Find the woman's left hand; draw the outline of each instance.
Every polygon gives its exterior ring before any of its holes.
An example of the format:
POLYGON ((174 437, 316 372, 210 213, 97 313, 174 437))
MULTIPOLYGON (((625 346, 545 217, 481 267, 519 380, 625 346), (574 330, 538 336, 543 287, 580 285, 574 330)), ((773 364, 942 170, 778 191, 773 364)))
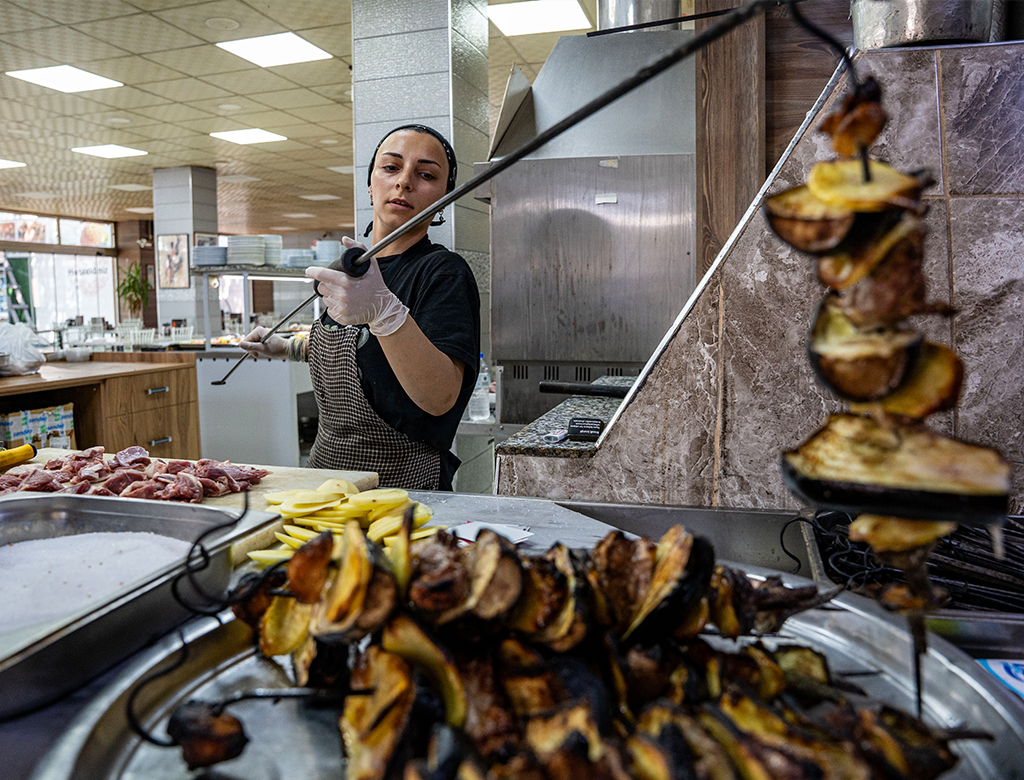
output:
POLYGON ((310 267, 306 269, 306 276, 319 282, 319 292, 323 299, 330 317, 339 324, 348 325, 368 324, 370 332, 378 337, 391 335, 405 323, 409 310, 385 285, 376 258, 370 258, 371 267, 363 276, 356 278, 342 272, 323 267, 310 267))

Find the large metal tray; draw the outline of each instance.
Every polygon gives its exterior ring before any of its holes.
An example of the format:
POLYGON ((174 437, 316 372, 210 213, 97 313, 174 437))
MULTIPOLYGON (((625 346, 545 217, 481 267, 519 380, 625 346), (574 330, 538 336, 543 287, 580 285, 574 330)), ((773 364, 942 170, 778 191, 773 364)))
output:
MULTIPOLYGON (((56 620, 16 632, 5 632, 0 619, 0 718, 6 718, 55 701, 157 639, 191 616, 171 596, 171 583, 184 567, 184 555, 180 561, 153 571, 116 592, 98 604, 56 620)), ((203 531, 239 515, 237 511, 173 502, 62 494, 18 494, 0 499, 0 544, 94 532, 150 532, 191 542, 203 531)), ((250 511, 237 525, 218 534, 205 544, 211 555, 210 565, 198 578, 205 590, 224 590, 231 577, 231 543, 279 517, 273 513, 250 511)))
MULTIPOLYGON (((1024 778, 1024 767, 1018 759, 1024 750, 1024 704, 954 646, 934 635, 923 661, 925 719, 942 726, 966 725, 992 733, 994 741, 957 742, 954 747, 962 761, 946 780, 1011 780, 1024 778)), ((37 767, 31 780, 186 780, 191 777, 177 749, 158 748, 139 739, 126 723, 125 702, 131 690, 142 677, 176 657, 181 645, 177 636, 170 636, 143 655, 85 709, 37 767)), ((888 614, 870 600, 844 593, 827 608, 812 610, 789 620, 782 636, 766 642, 801 642, 823 651, 836 672, 878 671, 877 675, 855 678, 871 697, 911 711, 914 705, 911 666, 911 640, 901 619, 888 614)), ((231 711, 242 719, 250 741, 241 757, 217 767, 217 778, 333 780, 342 776, 341 748, 334 711, 313 709, 294 702, 246 701, 233 706, 231 711)), ((186 664, 146 688, 135 709, 143 722, 158 735, 164 735, 167 717, 177 704, 192 698, 214 700, 247 688, 289 685, 286 670, 255 652, 249 629, 236 620, 222 624, 206 619, 189 625, 185 637, 191 651, 186 664)), ((808 579, 789 577, 790 584, 808 584, 808 579)), ((768 575, 767 570, 744 567, 753 574, 768 575)))

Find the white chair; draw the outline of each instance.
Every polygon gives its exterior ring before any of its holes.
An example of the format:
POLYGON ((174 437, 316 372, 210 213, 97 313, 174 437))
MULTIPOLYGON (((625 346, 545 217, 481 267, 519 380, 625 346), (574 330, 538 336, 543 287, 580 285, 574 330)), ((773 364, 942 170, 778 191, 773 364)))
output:
POLYGON ((171 342, 178 343, 192 339, 194 331, 194 325, 189 325, 185 326, 171 327, 171 342))
POLYGON ((142 345, 148 345, 153 343, 155 338, 156 332, 156 328, 152 328, 148 329, 143 329, 136 331, 132 334, 133 340, 133 344, 142 345))

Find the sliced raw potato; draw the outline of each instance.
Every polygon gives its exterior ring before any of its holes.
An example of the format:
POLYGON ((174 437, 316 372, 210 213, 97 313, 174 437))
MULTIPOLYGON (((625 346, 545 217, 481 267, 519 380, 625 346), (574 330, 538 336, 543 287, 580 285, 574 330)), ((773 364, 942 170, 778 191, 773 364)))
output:
POLYGON ((255 562, 262 565, 272 565, 279 562, 289 560, 295 552, 291 547, 284 549, 258 550, 247 553, 248 557, 255 562))
POLYGON ((769 225, 781 239, 796 249, 812 253, 824 252, 834 248, 842 242, 855 222, 856 213, 848 208, 831 204, 818 198, 805 184, 782 192, 768 198, 764 204, 764 212, 769 225))
POLYGON ((321 494, 323 497, 319 503, 296 503, 290 500, 278 505, 278 510, 281 514, 291 516, 299 516, 308 515, 323 510, 338 506, 342 501, 336 498, 332 499, 326 494, 321 494))
POLYGON ((282 504, 286 503, 298 506, 308 506, 315 505, 344 498, 345 494, 340 492, 333 492, 329 493, 316 490, 300 489, 302 490, 289 490, 266 494, 266 498, 269 503, 282 504))
POLYGON ((281 532, 275 532, 275 536, 280 542, 293 549, 297 549, 303 545, 306 540, 302 540, 281 532))
POLYGON ((911 209, 916 207, 921 188, 921 181, 876 160, 869 160, 870 181, 865 181, 861 159, 848 160, 823 161, 816 164, 808 176, 807 185, 815 196, 829 204, 857 211, 881 211, 890 207, 906 208, 911 209))
POLYGON ((283 529, 289 536, 302 541, 308 541, 314 538, 318 535, 318 532, 314 530, 294 525, 284 524, 283 529))
POLYGON ((378 488, 354 494, 349 497, 349 503, 354 506, 358 506, 370 511, 386 506, 391 507, 402 506, 408 499, 408 494, 405 490, 393 488, 378 488))
POLYGON ((360 492, 358 487, 350 481, 337 478, 333 478, 327 480, 316 489, 318 492, 348 495, 360 492))
MULTIPOLYGON (((410 542, 428 538, 443 530, 447 530, 448 526, 442 525, 438 525, 415 530, 410 536, 410 542)), ((384 537, 383 542, 386 548, 392 547, 396 542, 397 535, 384 537)))
POLYGON ((388 515, 396 514, 400 516, 403 515, 406 508, 413 505, 413 502, 407 500, 398 505, 384 504, 371 509, 368 515, 368 519, 371 525, 377 520, 388 515))

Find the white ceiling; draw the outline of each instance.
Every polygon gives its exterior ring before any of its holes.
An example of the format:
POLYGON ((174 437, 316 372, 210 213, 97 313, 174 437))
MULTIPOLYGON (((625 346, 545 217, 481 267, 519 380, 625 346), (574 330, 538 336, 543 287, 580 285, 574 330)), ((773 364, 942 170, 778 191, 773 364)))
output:
MULTIPOLYGON (((353 176, 329 169, 352 165, 351 42, 351 0, 215 0, 197 3, 186 0, 0 0, 0 158, 28 163, 26 168, 0 170, 0 209, 119 221, 149 217, 127 209, 152 207, 152 192, 112 189, 116 185, 151 185, 153 168, 188 165, 214 166, 218 171, 219 227, 224 233, 319 232, 350 226, 353 218, 353 176), (213 45, 217 42, 291 30, 332 54, 330 60, 262 69, 213 45), (123 87, 68 95, 3 75, 7 71, 52 66, 66 63, 125 83, 123 87), (208 132, 258 127, 285 135, 286 141, 244 147, 209 137, 208 132), (75 147, 110 143, 146 150, 148 156, 107 160, 70 152, 75 147), (221 177, 248 176, 258 180, 239 183, 221 177), (332 195, 341 199, 307 200, 303 196, 332 195), (289 219, 282 215, 299 212, 315 216, 289 219)), ((512 63, 518 64, 532 82, 560 34, 505 37, 491 24, 489 46, 489 93, 492 128, 512 63)), ((596 0, 580 0, 592 23, 596 18, 596 0)))

